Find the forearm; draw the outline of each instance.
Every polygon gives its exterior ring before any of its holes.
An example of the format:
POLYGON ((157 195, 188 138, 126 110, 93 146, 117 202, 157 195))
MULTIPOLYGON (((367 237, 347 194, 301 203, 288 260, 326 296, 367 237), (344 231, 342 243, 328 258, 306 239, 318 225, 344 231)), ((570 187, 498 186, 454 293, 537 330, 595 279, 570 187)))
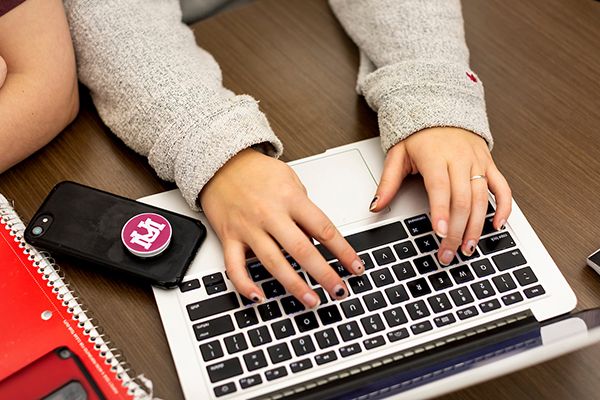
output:
POLYGON ((378 112, 383 147, 386 151, 397 142, 422 129, 437 126, 452 126, 472 131, 483 137, 492 147, 492 138, 488 127, 482 83, 469 67, 469 54, 465 42, 461 9, 459 0, 330 0, 330 4, 345 29, 373 65, 359 77, 358 87, 372 108, 378 112))
POLYGON ((66 0, 65 4, 69 18, 77 56, 80 79, 91 91, 94 102, 105 123, 127 144, 136 151, 146 156, 160 177, 177 183, 191 207, 197 207, 196 199, 204 185, 224 163, 244 148, 261 143, 270 143, 268 154, 279 155, 282 146, 272 132, 264 115, 260 112, 256 101, 248 96, 236 96, 222 87, 221 72, 212 56, 197 46, 192 31, 182 22, 177 0, 147 1, 137 0, 122 1, 66 0))

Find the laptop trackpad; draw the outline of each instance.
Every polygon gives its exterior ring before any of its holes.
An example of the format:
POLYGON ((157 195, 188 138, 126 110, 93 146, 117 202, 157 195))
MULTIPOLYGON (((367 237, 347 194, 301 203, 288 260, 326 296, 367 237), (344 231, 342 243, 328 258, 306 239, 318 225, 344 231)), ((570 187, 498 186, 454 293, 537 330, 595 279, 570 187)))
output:
POLYGON ((362 156, 358 149, 350 150, 330 155, 325 155, 316 159, 295 163, 291 165, 307 189, 310 198, 338 227, 356 222, 373 218, 373 214, 368 209, 377 188, 377 184, 362 156))

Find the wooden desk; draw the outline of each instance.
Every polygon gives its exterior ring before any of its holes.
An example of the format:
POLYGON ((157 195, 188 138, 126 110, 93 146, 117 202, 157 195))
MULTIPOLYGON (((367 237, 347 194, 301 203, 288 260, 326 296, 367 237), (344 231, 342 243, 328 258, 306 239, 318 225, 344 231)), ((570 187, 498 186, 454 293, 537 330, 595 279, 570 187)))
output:
MULTIPOLYGON (((513 188, 514 196, 578 296, 580 309, 600 306, 600 278, 585 266, 585 257, 600 244, 600 179, 600 139, 598 135, 600 79, 599 71, 600 3, 589 0, 482 1, 464 0, 464 14, 473 67, 485 82, 489 115, 496 142, 494 157, 513 188)), ((212 53, 222 66, 226 86, 240 93, 248 93, 261 100, 261 106, 286 146, 285 160, 291 160, 378 134, 376 116, 354 92, 358 56, 354 44, 348 39, 323 0, 263 0, 194 25, 199 43, 212 53)), ((88 96, 83 95, 80 117, 50 145, 0 177, 0 191, 13 200, 24 219, 30 218, 52 185, 67 178, 136 199, 173 187, 157 179, 145 160, 126 148, 100 121, 88 96)), ((66 273, 86 303, 135 368, 154 380, 156 395, 167 400, 183 397, 150 288, 130 281, 117 281, 91 270, 62 263, 66 273)), ((446 396, 447 399, 561 398, 596 399, 600 390, 600 344, 520 372, 446 396)))

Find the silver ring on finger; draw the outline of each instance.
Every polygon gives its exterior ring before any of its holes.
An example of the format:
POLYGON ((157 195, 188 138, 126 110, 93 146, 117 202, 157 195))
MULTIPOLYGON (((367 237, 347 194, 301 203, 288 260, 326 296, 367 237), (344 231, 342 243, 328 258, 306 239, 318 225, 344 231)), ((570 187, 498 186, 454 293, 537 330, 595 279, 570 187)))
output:
POLYGON ((486 180, 487 182, 487 177, 484 175, 473 175, 470 179, 470 181, 474 181, 480 179, 486 180))

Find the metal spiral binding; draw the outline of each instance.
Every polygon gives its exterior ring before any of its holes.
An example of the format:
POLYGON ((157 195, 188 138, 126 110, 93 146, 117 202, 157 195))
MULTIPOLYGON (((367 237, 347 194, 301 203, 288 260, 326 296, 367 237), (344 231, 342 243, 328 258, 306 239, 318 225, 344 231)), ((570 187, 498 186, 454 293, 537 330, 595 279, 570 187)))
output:
POLYGON ((26 243, 23 237, 25 226, 14 210, 13 205, 0 194, 0 222, 18 244, 30 261, 38 274, 42 275, 42 279, 47 281, 47 286, 52 287, 52 291, 62 303, 66 310, 77 324, 84 336, 88 336, 88 341, 94 344, 94 348, 118 379, 123 387, 127 389, 127 393, 137 400, 153 398, 153 391, 152 382, 142 375, 132 377, 131 368, 117 348, 113 346, 109 346, 111 342, 101 327, 92 322, 95 318, 91 318, 89 310, 83 308, 75 293, 71 288, 59 266, 55 262, 48 252, 38 250, 26 243))

